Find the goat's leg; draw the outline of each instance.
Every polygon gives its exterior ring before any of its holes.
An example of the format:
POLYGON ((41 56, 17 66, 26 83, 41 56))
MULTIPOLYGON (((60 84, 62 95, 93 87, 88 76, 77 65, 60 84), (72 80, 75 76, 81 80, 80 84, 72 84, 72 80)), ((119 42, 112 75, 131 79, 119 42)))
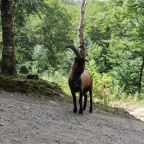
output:
POLYGON ((88 95, 84 94, 84 103, 83 110, 87 109, 86 108, 87 100, 87 96, 88 95))
POLYGON ((75 92, 72 92, 73 99, 74 109, 73 108, 73 113, 77 113, 77 108, 76 101, 76 97, 75 92))
POLYGON ((80 105, 79 114, 83 114, 82 103, 82 98, 83 94, 81 90, 80 92, 79 103, 80 105))
POLYGON ((92 113, 92 89, 89 90, 90 98, 90 107, 89 112, 92 113))

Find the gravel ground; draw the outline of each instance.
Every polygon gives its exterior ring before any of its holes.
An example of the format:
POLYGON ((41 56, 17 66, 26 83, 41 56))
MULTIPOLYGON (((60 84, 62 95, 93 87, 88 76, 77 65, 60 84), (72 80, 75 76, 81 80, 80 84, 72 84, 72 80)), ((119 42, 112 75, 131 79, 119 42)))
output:
POLYGON ((142 121, 124 117, 116 116, 97 111, 95 107, 93 114, 88 113, 88 108, 83 115, 75 114, 72 113, 73 105, 55 99, 46 98, 30 97, 16 93, 11 93, 0 91, 0 144, 144 144, 144 124, 142 121))

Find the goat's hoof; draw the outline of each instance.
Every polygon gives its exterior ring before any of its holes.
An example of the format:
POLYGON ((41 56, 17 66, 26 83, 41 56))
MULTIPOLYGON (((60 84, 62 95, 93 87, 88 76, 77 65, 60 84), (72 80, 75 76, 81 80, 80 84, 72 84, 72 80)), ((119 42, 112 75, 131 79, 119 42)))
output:
POLYGON ((90 109, 89 112, 92 113, 92 109, 90 109))
POLYGON ((77 109, 75 109, 74 108, 73 113, 77 113, 77 109))
POLYGON ((81 110, 80 109, 79 114, 83 114, 83 111, 81 110))

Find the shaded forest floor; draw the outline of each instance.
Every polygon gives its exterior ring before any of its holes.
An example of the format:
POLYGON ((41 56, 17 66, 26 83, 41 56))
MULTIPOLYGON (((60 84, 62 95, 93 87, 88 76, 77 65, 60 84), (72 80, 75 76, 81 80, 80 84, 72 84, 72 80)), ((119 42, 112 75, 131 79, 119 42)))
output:
POLYGON ((34 96, 22 95, 18 93, 11 93, 1 90, 0 93, 0 144, 137 144, 144 144, 144 123, 141 121, 136 119, 129 115, 125 116, 121 115, 116 115, 101 111, 95 104, 94 108, 94 112, 92 114, 88 113, 88 107, 85 113, 82 115, 72 113, 73 106, 72 103, 66 103, 63 98, 60 98, 60 96, 50 97, 42 97, 34 96))

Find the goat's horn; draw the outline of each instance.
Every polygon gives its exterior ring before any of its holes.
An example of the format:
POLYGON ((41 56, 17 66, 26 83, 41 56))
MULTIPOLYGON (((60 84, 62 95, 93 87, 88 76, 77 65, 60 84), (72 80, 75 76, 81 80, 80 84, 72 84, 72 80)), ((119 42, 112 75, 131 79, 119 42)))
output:
POLYGON ((75 54, 79 59, 81 56, 77 49, 76 49, 74 45, 67 45, 66 47, 71 49, 75 54))

